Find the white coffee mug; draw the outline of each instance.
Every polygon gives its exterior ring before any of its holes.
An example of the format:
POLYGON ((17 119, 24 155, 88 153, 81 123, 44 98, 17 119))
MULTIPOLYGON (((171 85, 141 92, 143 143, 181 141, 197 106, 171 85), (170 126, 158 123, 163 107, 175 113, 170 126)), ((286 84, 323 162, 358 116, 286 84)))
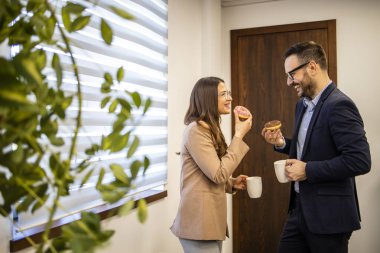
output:
POLYGON ((250 197, 251 198, 257 198, 261 197, 262 193, 262 181, 261 177, 255 176, 254 177, 250 177, 246 178, 247 186, 247 190, 250 197))
POLYGON ((279 160, 274 162, 275 173, 277 178, 280 183, 285 183, 289 182, 288 178, 286 176, 285 172, 286 160, 279 160))

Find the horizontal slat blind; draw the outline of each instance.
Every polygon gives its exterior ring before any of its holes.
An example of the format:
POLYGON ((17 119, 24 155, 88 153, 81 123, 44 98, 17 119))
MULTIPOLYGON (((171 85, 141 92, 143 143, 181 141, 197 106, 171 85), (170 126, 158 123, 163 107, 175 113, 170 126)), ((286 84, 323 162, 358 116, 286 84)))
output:
MULTIPOLYGON (((73 160, 73 164, 78 164, 85 158, 84 151, 94 143, 100 143, 101 137, 111 132, 114 116, 109 114, 107 109, 100 109, 100 102, 103 97, 100 90, 104 72, 116 73, 118 67, 123 66, 125 73, 125 78, 121 83, 112 85, 112 89, 118 92, 118 96, 125 95, 125 99, 130 99, 125 90, 129 92, 138 91, 143 99, 150 97, 153 105, 141 120, 137 120, 135 125, 129 126, 140 139, 140 146, 133 158, 140 158, 147 156, 150 160, 150 166, 144 176, 140 173, 135 181, 136 187, 130 194, 136 193, 157 187, 161 187, 166 183, 167 169, 167 53, 167 2, 163 0, 137 0, 133 1, 121 0, 100 0, 95 7, 87 1, 78 0, 72 1, 88 7, 86 11, 92 14, 91 23, 83 30, 69 35, 75 57, 79 70, 82 87, 82 118, 82 125, 78 137, 77 154, 73 160), (107 46, 100 37, 100 18, 106 19, 114 34, 112 46, 107 46), (114 6, 124 10, 135 17, 130 21, 121 18, 110 11, 109 6, 114 6)), ((58 219, 103 204, 100 196, 95 189, 97 176, 95 175, 81 188, 78 188, 83 176, 76 179, 76 184, 70 188, 71 195, 61 199, 62 207, 54 218, 58 219)), ((41 47, 47 52, 49 62, 54 53, 59 54, 64 71, 62 88, 68 95, 76 92, 76 81, 71 68, 69 56, 55 47, 45 45, 41 47)), ((59 148, 63 155, 69 152, 70 139, 73 135, 73 127, 78 109, 78 101, 74 100, 67 112, 67 120, 60 122, 60 130, 59 135, 65 139, 66 146, 59 148)), ((113 163, 118 163, 126 169, 133 160, 126 158, 126 149, 118 153, 101 153, 90 161, 99 169, 113 163)), ((14 233, 43 224, 47 216, 47 211, 42 209, 32 215, 27 213, 20 214, 18 218, 18 228, 14 233)), ((45 74, 51 86, 56 85, 54 70, 47 68, 45 74)), ((107 170, 103 183, 113 180, 113 174, 107 170)), ((137 118, 142 114, 142 110, 132 111, 137 118)), ((60 40, 57 28, 54 39, 60 40)), ((60 7, 58 2, 56 13, 60 14, 60 7)), ((130 170, 125 169, 126 173, 130 175, 130 170)))

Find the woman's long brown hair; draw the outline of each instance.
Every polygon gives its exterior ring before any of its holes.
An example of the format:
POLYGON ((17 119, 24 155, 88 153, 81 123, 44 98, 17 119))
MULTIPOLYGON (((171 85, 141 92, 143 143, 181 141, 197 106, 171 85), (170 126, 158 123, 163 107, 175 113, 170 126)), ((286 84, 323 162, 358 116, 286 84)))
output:
POLYGON ((216 150, 219 157, 225 155, 227 149, 227 145, 223 134, 220 127, 220 115, 218 111, 218 87, 219 83, 224 83, 224 81, 217 77, 206 77, 198 80, 193 89, 190 98, 190 104, 184 119, 184 123, 187 125, 194 121, 195 121, 199 124, 200 120, 206 122, 210 128, 211 133, 216 150))

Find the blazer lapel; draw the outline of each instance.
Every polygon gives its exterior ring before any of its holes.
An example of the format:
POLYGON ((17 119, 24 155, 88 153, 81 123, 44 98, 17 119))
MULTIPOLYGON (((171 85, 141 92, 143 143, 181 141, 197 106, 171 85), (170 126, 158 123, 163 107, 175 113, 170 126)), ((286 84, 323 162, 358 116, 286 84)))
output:
MULTIPOLYGON (((321 95, 321 97, 318 102, 314 109, 314 111, 308 127, 307 134, 306 134, 304 146, 302 151, 301 160, 303 159, 306 150, 310 140, 311 133, 318 118, 320 112, 325 100, 326 100, 331 93, 336 87, 337 86, 333 83, 331 83, 321 95)), ((299 125, 296 127, 299 128, 299 125)), ((305 111, 304 109, 303 112, 305 111)))
POLYGON ((295 118, 296 116, 295 122, 295 126, 292 139, 293 140, 289 151, 289 157, 292 158, 296 158, 297 156, 297 144, 298 134, 299 130, 303 115, 304 115, 306 108, 303 103, 303 99, 301 99, 298 103, 296 109, 296 113, 295 118))

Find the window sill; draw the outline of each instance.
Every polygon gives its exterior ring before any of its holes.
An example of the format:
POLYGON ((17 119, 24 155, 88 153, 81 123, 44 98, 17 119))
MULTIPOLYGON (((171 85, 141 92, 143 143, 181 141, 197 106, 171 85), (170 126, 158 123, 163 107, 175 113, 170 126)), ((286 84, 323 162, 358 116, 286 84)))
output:
MULTIPOLYGON (((44 231, 44 225, 42 225, 23 231, 23 234, 19 233, 13 236, 13 240, 10 240, 10 252, 16 252, 29 247, 32 245, 27 241, 26 236, 32 239, 36 243, 40 243, 42 235, 44 231)), ((94 212, 98 214, 102 220, 109 218, 116 215, 119 207, 126 202, 121 202, 113 205, 105 204, 86 211, 94 212)), ((161 199, 167 197, 167 190, 148 190, 135 195, 133 196, 136 201, 140 199, 145 199, 148 204, 161 199)), ((61 227, 71 222, 80 218, 80 214, 78 213, 55 221, 53 227, 50 232, 49 237, 50 238, 58 237, 61 233, 61 227)))

